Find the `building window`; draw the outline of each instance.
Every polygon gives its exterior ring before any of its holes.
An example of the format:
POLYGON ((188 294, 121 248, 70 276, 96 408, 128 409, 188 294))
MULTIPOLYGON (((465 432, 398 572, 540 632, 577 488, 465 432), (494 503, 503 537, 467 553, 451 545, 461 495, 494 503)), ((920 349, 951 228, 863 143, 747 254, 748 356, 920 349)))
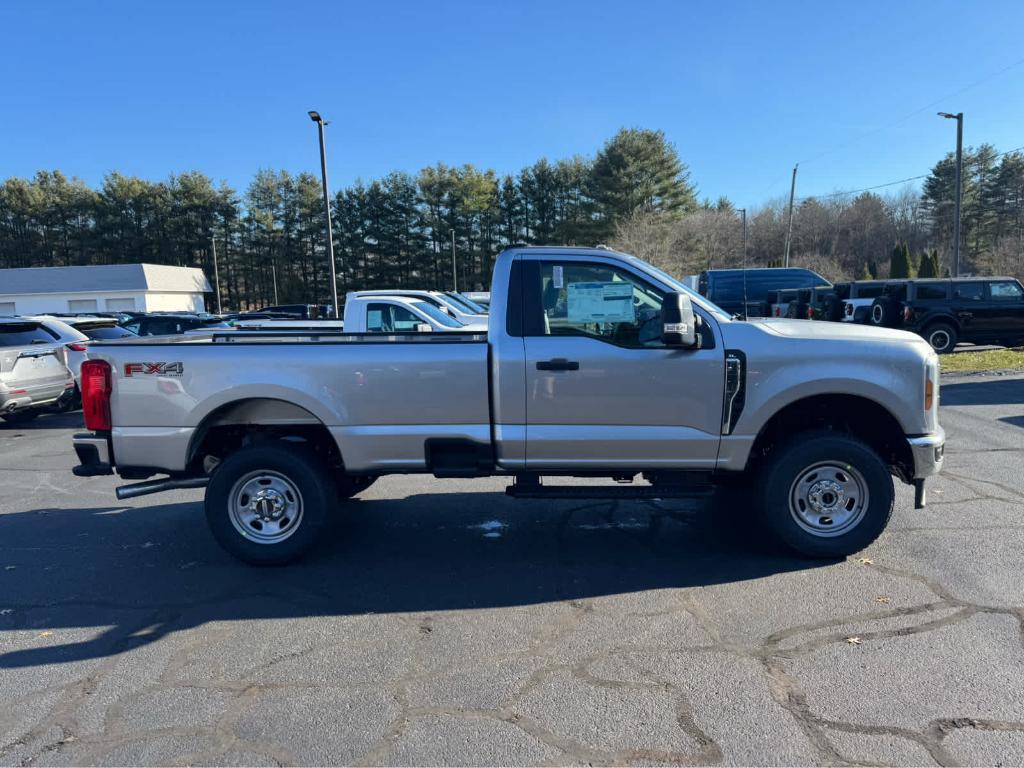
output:
POLYGON ((134 311, 136 307, 134 298, 110 298, 105 300, 105 306, 107 311, 134 311))
POLYGON ((0 315, 16 315, 16 306, 14 302, 0 302, 0 315))
POLYGON ((76 313, 85 313, 96 312, 98 309, 97 300, 93 299, 93 300, 68 300, 69 312, 76 313))

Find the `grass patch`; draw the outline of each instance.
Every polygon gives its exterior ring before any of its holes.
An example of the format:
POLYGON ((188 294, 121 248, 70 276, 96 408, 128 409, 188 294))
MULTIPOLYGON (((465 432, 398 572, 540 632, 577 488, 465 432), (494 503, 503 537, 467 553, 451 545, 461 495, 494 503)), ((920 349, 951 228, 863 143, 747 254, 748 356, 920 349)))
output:
POLYGON ((969 372, 1006 369, 1024 369, 1024 348, 1015 348, 975 352, 964 352, 944 355, 940 357, 941 372, 969 372))

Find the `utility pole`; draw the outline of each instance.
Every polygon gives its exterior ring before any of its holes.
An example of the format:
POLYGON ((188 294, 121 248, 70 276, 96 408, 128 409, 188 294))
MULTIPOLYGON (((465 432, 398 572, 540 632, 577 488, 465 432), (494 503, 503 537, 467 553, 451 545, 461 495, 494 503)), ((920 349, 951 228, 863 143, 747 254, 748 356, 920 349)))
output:
POLYGON ((458 292, 457 283, 456 260, 456 254, 455 233, 454 226, 452 229, 452 267, 453 287, 453 291, 457 293, 458 292))
POLYGON ((954 237, 953 277, 959 277, 961 241, 960 233, 961 223, 962 183, 962 145, 963 123, 963 113, 961 112, 955 114, 940 112, 939 116, 948 119, 955 119, 957 124, 956 165, 954 237))
POLYGON ((219 273, 216 248, 215 234, 211 233, 211 241, 212 253, 215 276, 215 292, 217 304, 217 313, 222 314, 221 294, 219 278, 219 273))
POLYGON ((788 226, 786 239, 783 266, 789 267, 793 222, 794 205, 795 187, 798 165, 797 163, 794 167, 792 174, 791 188, 789 200, 788 221, 788 226))
POLYGON ((335 319, 340 319, 337 288, 336 269, 334 254, 327 172, 324 133, 324 126, 327 124, 316 111, 309 111, 308 116, 318 125, 324 206, 324 213, 326 222, 327 250, 329 258, 333 313, 335 319))
POLYGON ((279 304, 276 271, 276 264, 272 264, 272 278, 273 284, 274 304, 275 306, 279 304))
POLYGON ((739 209, 742 217, 742 252, 743 268, 746 268, 747 238, 746 208, 739 209))

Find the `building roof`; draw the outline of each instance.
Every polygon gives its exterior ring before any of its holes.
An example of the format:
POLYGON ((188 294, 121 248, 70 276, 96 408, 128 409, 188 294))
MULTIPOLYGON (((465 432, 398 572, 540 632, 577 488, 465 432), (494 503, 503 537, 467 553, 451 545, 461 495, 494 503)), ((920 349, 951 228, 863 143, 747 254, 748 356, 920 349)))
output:
POLYGON ((101 265, 8 269, 0 269, 0 295, 57 294, 106 291, 150 291, 199 293, 213 291, 202 270, 198 268, 148 264, 120 264, 116 265, 101 265))

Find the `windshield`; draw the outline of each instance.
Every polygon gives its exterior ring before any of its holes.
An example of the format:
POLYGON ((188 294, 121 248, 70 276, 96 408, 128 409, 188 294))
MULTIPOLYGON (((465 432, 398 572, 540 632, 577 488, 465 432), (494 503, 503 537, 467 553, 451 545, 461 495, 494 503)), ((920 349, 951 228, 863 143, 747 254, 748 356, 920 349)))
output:
POLYGON ((419 300, 410 304, 425 315, 436 321, 437 324, 452 328, 462 328, 463 324, 453 318, 443 311, 425 301, 419 300))
POLYGON ((114 325, 116 326, 99 326, 95 327, 79 328, 88 337, 95 340, 105 340, 125 338, 138 335, 126 328, 114 325))
POLYGON ((445 295, 449 298, 451 302, 455 304, 465 312, 482 315, 487 314, 487 310, 482 306, 463 296, 452 292, 446 292, 445 295))
POLYGON ((28 346, 34 344, 52 344, 57 340, 57 336, 47 329, 36 323, 0 323, 0 347, 28 346))
POLYGON ((677 279, 660 269, 636 257, 631 257, 641 264, 646 271, 657 277, 678 292, 683 293, 690 297, 694 304, 708 309, 720 319, 725 320, 733 319, 731 315, 703 296, 689 288, 677 279))

